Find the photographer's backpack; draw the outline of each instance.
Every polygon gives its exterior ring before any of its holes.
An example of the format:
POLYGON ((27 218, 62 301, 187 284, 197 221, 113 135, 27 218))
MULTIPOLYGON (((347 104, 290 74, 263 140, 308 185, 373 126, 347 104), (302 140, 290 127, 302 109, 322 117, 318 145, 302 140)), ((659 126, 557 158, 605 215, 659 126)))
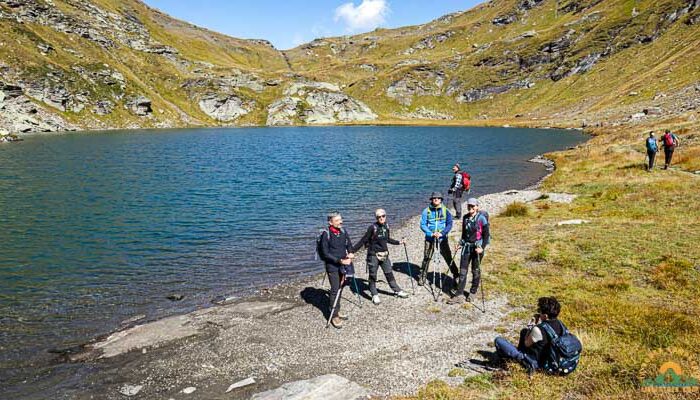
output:
POLYGON ((550 341, 549 344, 545 350, 542 368, 547 374, 567 375, 574 371, 577 367, 579 362, 582 349, 581 343, 575 335, 571 334, 563 323, 559 321, 562 328, 562 335, 558 336, 549 324, 545 323, 538 325, 543 332, 547 335, 550 341))

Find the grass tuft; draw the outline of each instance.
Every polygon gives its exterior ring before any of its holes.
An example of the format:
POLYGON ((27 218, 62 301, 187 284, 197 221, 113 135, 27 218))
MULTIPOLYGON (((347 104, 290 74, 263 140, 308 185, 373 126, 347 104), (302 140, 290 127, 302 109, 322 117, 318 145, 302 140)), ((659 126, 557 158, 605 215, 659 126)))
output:
POLYGON ((527 204, 520 202, 516 202, 509 204, 506 208, 502 213, 503 216, 510 217, 524 217, 530 214, 529 208, 527 204))

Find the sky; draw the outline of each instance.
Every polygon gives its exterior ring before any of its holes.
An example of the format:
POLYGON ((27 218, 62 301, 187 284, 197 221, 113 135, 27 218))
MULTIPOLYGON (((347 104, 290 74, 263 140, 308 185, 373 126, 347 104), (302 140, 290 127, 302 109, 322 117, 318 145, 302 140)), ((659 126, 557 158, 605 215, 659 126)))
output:
POLYGON ((255 1, 243 0, 144 0, 149 6, 154 7, 176 18, 187 21, 196 25, 239 38, 268 39, 279 49, 288 49, 316 38, 360 33, 370 31, 378 27, 389 28, 420 24, 452 12, 467 10, 482 1, 476 0, 280 0, 259 0, 255 1))

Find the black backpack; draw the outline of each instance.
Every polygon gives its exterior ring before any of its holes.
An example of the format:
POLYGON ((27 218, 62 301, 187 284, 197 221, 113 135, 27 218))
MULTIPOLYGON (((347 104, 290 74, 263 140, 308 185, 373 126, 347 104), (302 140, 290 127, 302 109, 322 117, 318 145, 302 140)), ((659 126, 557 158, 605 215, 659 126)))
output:
POLYGON ((582 349, 581 343, 575 335, 571 334, 563 323, 560 320, 563 334, 559 337, 549 324, 545 323, 538 325, 543 332, 549 337, 549 344, 544 350, 544 354, 542 362, 542 367, 545 372, 549 374, 562 375, 567 375, 573 372, 577 367, 579 362, 582 349))
MULTIPOLYGON (((324 234, 327 234, 330 241, 330 229, 327 227, 323 229, 320 229, 319 233, 316 238, 316 249, 315 260, 317 260, 322 257, 321 256, 321 239, 324 234)), ((342 234, 346 234, 346 233, 345 229, 341 227, 340 229, 342 234)))

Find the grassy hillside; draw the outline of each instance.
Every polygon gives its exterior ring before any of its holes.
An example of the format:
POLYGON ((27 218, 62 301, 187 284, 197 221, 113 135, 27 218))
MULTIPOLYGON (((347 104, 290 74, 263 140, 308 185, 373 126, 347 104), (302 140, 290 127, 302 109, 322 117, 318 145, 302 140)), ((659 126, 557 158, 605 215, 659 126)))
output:
POLYGON ((569 126, 612 124, 646 121, 688 110, 688 100, 697 102, 700 95, 691 88, 700 81, 700 8, 696 0, 494 0, 463 12, 448 15, 426 24, 396 29, 381 29, 355 36, 320 39, 282 53, 263 41, 235 39, 177 20, 134 0, 120 1, 26 0, 0 2, 0 62, 0 80, 39 92, 66 90, 69 97, 59 109, 39 96, 31 96, 36 104, 83 128, 118 127, 266 124, 270 104, 286 96, 283 92, 292 82, 316 81, 333 83, 348 95, 368 105, 382 123, 423 120, 477 121, 510 119, 566 121, 569 126), (246 111, 222 121, 204 110, 198 102, 212 96, 232 97, 246 111), (129 99, 143 95, 152 101, 153 114, 145 118, 129 111, 129 99), (123 88, 99 74, 118 71, 124 78, 123 88), (630 118, 648 107, 660 108, 654 115, 630 118), (113 112, 94 112, 94 105, 107 103, 113 112))

